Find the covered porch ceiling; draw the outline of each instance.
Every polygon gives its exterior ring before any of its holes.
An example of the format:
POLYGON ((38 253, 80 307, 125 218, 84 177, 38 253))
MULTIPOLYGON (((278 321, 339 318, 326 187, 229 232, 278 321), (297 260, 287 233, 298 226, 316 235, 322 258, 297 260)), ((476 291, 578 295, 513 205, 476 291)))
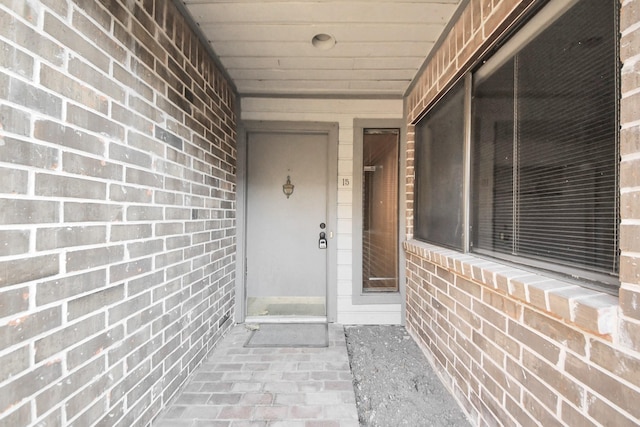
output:
POLYGON ((401 98, 452 18, 462 0, 183 0, 179 0, 210 46, 236 87, 241 96, 300 96, 401 98))

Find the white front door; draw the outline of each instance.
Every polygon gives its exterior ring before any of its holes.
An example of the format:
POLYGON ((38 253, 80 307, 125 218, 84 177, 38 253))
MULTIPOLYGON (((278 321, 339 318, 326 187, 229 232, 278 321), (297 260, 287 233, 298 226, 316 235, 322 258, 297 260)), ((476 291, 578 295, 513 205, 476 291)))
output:
POLYGON ((246 275, 247 317, 260 316, 325 316, 327 295, 327 249, 320 246, 321 233, 325 233, 327 244, 331 245, 328 228, 327 195, 329 139, 327 134, 296 132, 252 132, 247 135, 247 188, 246 275), (294 191, 288 198, 283 190, 288 178, 294 191))

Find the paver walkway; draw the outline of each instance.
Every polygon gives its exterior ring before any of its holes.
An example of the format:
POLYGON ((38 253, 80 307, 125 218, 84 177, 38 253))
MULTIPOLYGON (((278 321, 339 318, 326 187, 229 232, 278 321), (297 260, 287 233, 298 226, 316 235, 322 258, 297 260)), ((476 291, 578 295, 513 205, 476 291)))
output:
POLYGON ((238 427, 242 426, 297 427, 355 427, 359 425, 350 369, 343 328, 341 325, 329 324, 329 348, 246 348, 242 347, 251 333, 242 325, 235 326, 193 375, 185 389, 152 426, 157 427, 238 427))

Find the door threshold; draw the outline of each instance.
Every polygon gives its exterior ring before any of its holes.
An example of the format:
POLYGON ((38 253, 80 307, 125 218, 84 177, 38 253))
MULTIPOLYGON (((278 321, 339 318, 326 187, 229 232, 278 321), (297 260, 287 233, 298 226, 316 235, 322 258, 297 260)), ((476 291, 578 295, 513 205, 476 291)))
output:
POLYGON ((244 324, 253 323, 327 323, 327 316, 246 316, 244 324))

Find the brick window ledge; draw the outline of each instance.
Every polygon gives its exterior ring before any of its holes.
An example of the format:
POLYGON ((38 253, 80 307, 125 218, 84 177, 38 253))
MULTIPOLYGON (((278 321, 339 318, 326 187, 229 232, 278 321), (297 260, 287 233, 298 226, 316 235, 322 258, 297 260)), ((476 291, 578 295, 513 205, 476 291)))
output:
POLYGON ((472 254, 467 254, 414 240, 404 241, 403 247, 406 252, 427 260, 456 274, 475 281, 551 314, 586 331, 609 338, 617 327, 618 297, 582 287, 572 282, 549 278, 529 271, 476 256, 472 254))

